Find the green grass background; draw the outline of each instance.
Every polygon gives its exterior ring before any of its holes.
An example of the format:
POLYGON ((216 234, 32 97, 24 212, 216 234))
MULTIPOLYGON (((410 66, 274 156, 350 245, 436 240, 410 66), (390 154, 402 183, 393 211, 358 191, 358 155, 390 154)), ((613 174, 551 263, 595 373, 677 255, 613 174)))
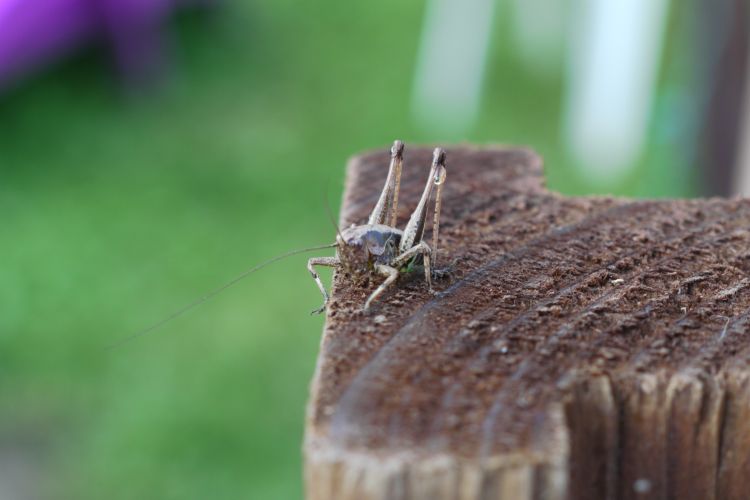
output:
MULTIPOLYGON (((123 93, 96 53, 85 54, 50 70, 0 98, 0 408, 0 448, 29 450, 39 489, 49 498, 288 499, 302 496, 301 451, 304 408, 324 319, 307 315, 321 300, 304 267, 305 257, 295 257, 263 271, 152 334, 109 351, 103 347, 146 326, 254 264, 289 249, 332 241, 334 233, 325 211, 325 195, 337 211, 347 157, 360 149, 386 146, 396 137, 408 143, 463 140, 531 145, 545 156, 551 187, 571 194, 592 190, 574 172, 559 143, 561 79, 527 75, 506 35, 506 18, 498 12, 478 124, 465 137, 435 136, 414 126, 410 112, 410 95, 424 5, 420 2, 355 2, 332 0, 316 2, 229 2, 216 15, 182 14, 175 25, 174 71, 157 92, 137 97, 123 93)), ((642 168, 614 190, 619 193, 672 194, 685 189, 649 176, 666 174, 642 168)), ((662 148, 651 146, 643 164, 656 157, 668 168, 662 148)))

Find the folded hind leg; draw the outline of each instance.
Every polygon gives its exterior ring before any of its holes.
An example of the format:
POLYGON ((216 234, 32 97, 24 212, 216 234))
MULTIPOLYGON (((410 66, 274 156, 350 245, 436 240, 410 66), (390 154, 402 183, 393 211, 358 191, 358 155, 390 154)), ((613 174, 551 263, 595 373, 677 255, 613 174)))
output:
POLYGON ((398 270, 395 268, 390 266, 379 264, 375 264, 375 270, 380 274, 386 276, 386 280, 370 295, 364 305, 363 310, 367 311, 373 301, 385 291, 398 277, 398 270))
POLYGON ((431 263, 432 251, 428 244, 423 241, 409 249, 394 259, 393 264, 396 267, 400 267, 405 264, 411 259, 418 255, 422 255, 424 264, 425 279, 431 292, 432 290, 432 280, 431 263))

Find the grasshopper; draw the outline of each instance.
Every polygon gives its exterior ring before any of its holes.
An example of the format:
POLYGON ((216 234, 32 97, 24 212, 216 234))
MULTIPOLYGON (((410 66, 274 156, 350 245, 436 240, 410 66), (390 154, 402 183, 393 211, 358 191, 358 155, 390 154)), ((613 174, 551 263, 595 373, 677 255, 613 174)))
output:
POLYGON ((423 267, 426 284, 432 293, 432 268, 435 264, 438 238, 442 188, 446 178, 445 153, 440 147, 434 150, 432 163, 427 181, 418 204, 403 231, 396 227, 398 202, 404 145, 397 139, 392 146, 390 163, 384 187, 376 204, 366 224, 350 226, 336 236, 336 257, 316 257, 308 260, 307 268, 315 281, 323 297, 323 305, 310 314, 322 313, 326 308, 330 298, 314 266, 323 266, 337 268, 343 267, 351 270, 373 272, 385 278, 383 282, 369 296, 363 306, 363 310, 367 311, 375 300, 396 281, 400 273, 410 272, 416 268, 423 267), (436 192, 435 201, 432 248, 423 240, 428 205, 434 189, 436 192))
POLYGON ((355 271, 374 272, 386 278, 370 295, 362 308, 368 310, 373 301, 395 282, 401 272, 407 273, 422 267, 428 287, 432 291, 432 268, 435 263, 438 238, 442 188, 446 179, 445 154, 441 148, 435 148, 429 175, 420 200, 403 231, 396 228, 399 189, 403 158, 403 142, 396 140, 391 149, 391 160, 384 188, 366 224, 354 225, 338 233, 335 243, 290 251, 280 255, 247 270, 222 286, 207 293, 158 322, 109 346, 112 348, 151 332, 203 303, 252 274, 275 262, 300 253, 329 248, 337 248, 336 257, 322 257, 309 259, 307 266, 324 298, 323 305, 311 313, 322 313, 329 302, 329 296, 313 266, 343 267, 355 271), (433 242, 432 247, 423 241, 428 203, 436 187, 433 227, 433 242))

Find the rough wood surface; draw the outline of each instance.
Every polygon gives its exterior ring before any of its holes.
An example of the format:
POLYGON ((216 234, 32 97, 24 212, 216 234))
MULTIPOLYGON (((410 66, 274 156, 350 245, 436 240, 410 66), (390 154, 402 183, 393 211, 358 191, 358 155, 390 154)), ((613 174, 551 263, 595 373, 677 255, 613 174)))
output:
MULTIPOLYGON (((430 296, 422 279, 404 279, 366 314, 359 309, 376 282, 337 273, 309 403, 304 451, 307 497, 312 500, 347 499, 624 499, 635 498, 750 499, 750 202, 743 199, 640 201, 597 197, 567 198, 544 189, 540 159, 524 149, 456 147, 448 149, 448 178, 444 193, 439 267, 447 267, 450 276, 436 283, 440 293, 430 296)), ((341 224, 363 223, 375 202, 385 177, 389 155, 385 149, 356 157, 349 166, 341 224)), ((415 205, 429 166, 430 148, 406 150, 400 209, 401 225, 415 205)))

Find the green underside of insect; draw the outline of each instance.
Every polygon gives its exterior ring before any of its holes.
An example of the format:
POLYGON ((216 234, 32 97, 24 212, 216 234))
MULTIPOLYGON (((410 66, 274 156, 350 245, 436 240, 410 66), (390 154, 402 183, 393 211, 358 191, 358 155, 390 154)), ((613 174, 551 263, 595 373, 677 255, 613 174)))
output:
POLYGON ((422 261, 416 257, 408 262, 406 266, 400 269, 401 274, 410 274, 425 270, 424 269, 424 265, 422 261))
POLYGON ((403 142, 396 140, 391 149, 391 158, 384 188, 366 224, 352 226, 339 233, 336 240, 336 257, 311 258, 306 266, 324 297, 324 305, 312 313, 323 312, 329 301, 329 296, 314 266, 342 267, 354 272, 368 272, 381 276, 385 279, 370 295, 362 307, 367 311, 374 300, 396 281, 399 275, 423 271, 428 286, 432 291, 432 273, 437 249, 442 189, 446 178, 445 153, 440 147, 435 149, 426 184, 420 199, 407 224, 403 230, 399 230, 396 226, 400 182, 403 160, 403 142), (427 208, 434 192, 433 242, 431 247, 423 240, 426 223, 427 208))

